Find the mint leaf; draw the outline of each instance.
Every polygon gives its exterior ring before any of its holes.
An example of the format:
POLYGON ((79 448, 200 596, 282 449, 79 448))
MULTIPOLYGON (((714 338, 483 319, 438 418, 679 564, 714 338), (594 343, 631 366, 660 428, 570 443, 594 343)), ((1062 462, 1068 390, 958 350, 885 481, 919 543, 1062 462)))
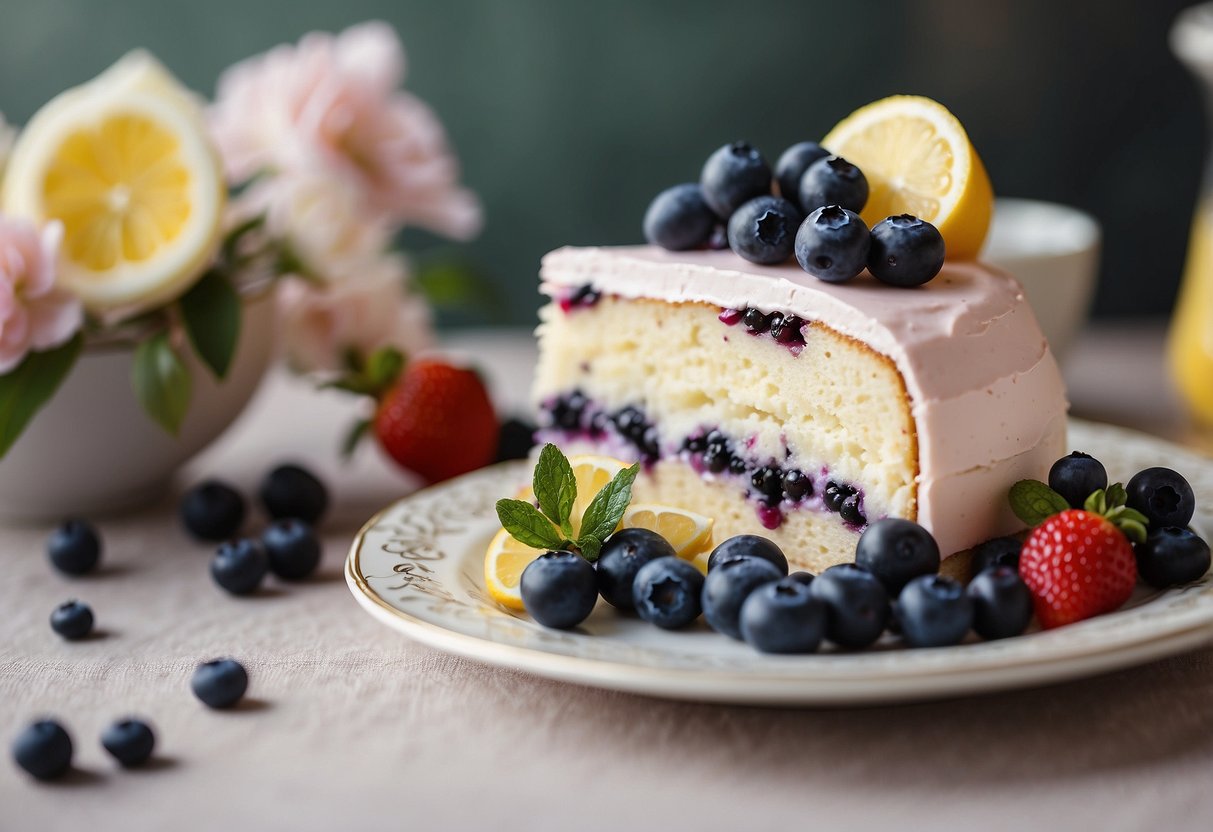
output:
POLYGON ((83 343, 82 336, 78 334, 65 344, 47 351, 31 352, 14 369, 0 377, 0 457, 4 456, 19 437, 33 416, 53 395, 67 376, 78 357, 83 343))
POLYGON ((176 436, 185 417, 191 397, 192 382, 188 370, 169 342, 168 333, 159 333, 140 344, 135 353, 132 371, 132 385, 137 398, 149 416, 171 434, 176 436))
POLYGON ((1069 505, 1063 497, 1044 483, 1033 480, 1021 480, 1012 486, 1009 493, 1010 506, 1017 517, 1029 526, 1036 526, 1053 515, 1069 509, 1069 505))
POLYGON ((230 368, 239 339, 242 315, 242 305, 239 295, 228 279, 216 269, 206 271, 202 278, 178 301, 184 328, 195 351, 219 380, 225 378, 230 368))
POLYGON ((598 559, 602 546, 602 542, 594 537, 581 536, 576 543, 576 545, 583 558, 592 563, 598 559))
POLYGON ((534 472, 532 487, 541 511, 567 535, 571 535, 570 515, 577 491, 575 477, 571 466, 564 454, 553 444, 547 443, 541 451, 534 472))
POLYGON ((579 544, 587 538, 594 538, 600 543, 613 533, 619 523, 631 500, 632 487, 639 470, 639 464, 634 464, 628 468, 621 471, 595 495, 587 508, 582 521, 579 544))
POLYGON ((542 515, 534 506, 527 502, 514 499, 502 499, 496 502, 496 511, 501 524, 511 536, 525 545, 541 549, 560 549, 563 540, 549 520, 542 515))

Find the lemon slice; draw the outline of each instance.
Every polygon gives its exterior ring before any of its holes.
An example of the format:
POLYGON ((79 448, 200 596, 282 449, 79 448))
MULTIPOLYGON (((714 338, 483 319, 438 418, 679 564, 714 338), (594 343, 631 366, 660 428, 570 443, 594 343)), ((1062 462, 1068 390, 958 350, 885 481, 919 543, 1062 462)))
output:
POLYGON ((505 529, 501 529, 494 537, 486 551, 484 566, 486 587, 491 597, 497 602, 510 609, 521 611, 525 609, 520 593, 520 581, 523 570, 545 550, 531 548, 515 540, 505 529))
POLYGON ((714 522, 712 518, 678 507, 655 504, 634 504, 627 509, 621 521, 620 528, 644 528, 655 532, 665 538, 673 547, 677 555, 683 559, 692 560, 712 547, 712 531, 714 522))
POLYGON ((823 146, 861 168, 870 184, 870 197, 861 215, 869 227, 889 216, 908 213, 934 224, 944 238, 947 259, 970 259, 978 256, 987 233, 993 209, 993 192, 987 173, 959 120, 938 102, 920 96, 892 96, 865 106, 841 121, 822 141, 823 146))
MULTIPOLYGON (((577 488, 577 496, 573 505, 570 519, 574 532, 579 532, 584 512, 595 495, 617 474, 629 465, 621 460, 602 455, 585 454, 568 457, 574 474, 577 488)), ((529 502, 534 502, 534 493, 530 485, 520 489, 515 498, 529 502)))
POLYGON ((64 231, 59 278, 91 311, 103 315, 138 312, 176 298, 195 281, 211 257, 218 242, 226 191, 221 164, 208 135, 199 102, 150 55, 135 51, 88 83, 60 94, 35 114, 16 142, 8 163, 0 201, 5 213, 27 217, 37 222, 61 221, 64 231))

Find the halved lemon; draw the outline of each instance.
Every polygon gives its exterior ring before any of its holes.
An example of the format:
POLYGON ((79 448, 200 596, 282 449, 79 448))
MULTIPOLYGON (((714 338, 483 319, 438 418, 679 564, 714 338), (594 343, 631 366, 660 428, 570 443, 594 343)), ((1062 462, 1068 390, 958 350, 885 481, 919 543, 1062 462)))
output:
POLYGON ((711 549, 714 519, 679 507, 655 504, 634 504, 627 509, 621 521, 620 528, 644 528, 658 533, 670 543, 679 557, 693 561, 700 554, 711 549))
POLYGON ((860 167, 869 182, 870 196, 861 216, 870 227, 889 216, 908 213, 934 224, 944 238, 947 259, 970 259, 978 256, 988 230, 993 208, 993 192, 986 170, 959 120, 941 104, 921 96, 892 96, 865 106, 841 121, 822 141, 822 146, 860 167))
POLYGON ((523 570, 545 550, 531 548, 515 540, 505 529, 501 529, 494 537, 486 551, 484 565, 486 587, 491 597, 497 602, 508 608, 520 611, 525 609, 520 593, 520 581, 523 570))
POLYGON ((199 102, 149 54, 135 51, 90 82, 62 93, 39 110, 19 136, 8 162, 0 202, 5 212, 42 223, 57 220, 64 226, 59 279, 95 313, 108 316, 132 314, 174 299, 192 285, 211 257, 219 238, 226 192, 221 163, 208 135, 199 102))

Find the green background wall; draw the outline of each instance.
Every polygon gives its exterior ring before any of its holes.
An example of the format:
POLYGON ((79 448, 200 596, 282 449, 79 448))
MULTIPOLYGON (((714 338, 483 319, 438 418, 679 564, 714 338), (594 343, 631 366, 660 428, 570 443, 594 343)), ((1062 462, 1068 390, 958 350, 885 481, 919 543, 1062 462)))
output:
MULTIPOLYGON (((5 0, 0 10, 0 111, 20 122, 59 89, 90 77, 134 45, 151 48, 192 87, 209 94, 219 71, 241 58, 314 29, 336 29, 372 17, 394 23, 409 51, 409 86, 439 111, 463 160, 466 181, 486 200, 488 224, 481 238, 459 249, 497 288, 499 322, 529 323, 538 301, 533 288, 538 259, 546 250, 562 245, 638 241, 640 218, 650 196, 665 185, 694 178, 706 153, 730 139, 747 138, 773 157, 794 140, 819 137, 852 108, 889 93, 914 92, 936 97, 958 112, 982 152, 999 193, 1064 201, 1088 209, 1103 221, 1107 235, 1099 315, 1165 314, 1174 298, 1205 147, 1200 94, 1166 47, 1167 30, 1182 1, 1066 2, 1051 0, 880 2, 796 0, 761 2, 466 0, 340 0, 195 0, 5 0)), ((418 233, 405 238, 419 251, 443 244, 418 233)))

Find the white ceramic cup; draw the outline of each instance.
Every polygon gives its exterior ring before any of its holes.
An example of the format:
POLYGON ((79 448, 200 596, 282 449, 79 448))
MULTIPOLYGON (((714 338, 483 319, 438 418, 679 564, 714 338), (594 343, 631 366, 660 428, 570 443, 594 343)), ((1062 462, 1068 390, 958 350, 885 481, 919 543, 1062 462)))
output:
POLYGON ((37 522, 79 515, 88 516, 135 508, 163 496, 176 469, 222 433, 239 415, 256 390, 273 355, 275 311, 271 293, 246 301, 240 341, 227 378, 220 383, 189 349, 183 352, 193 383, 190 407, 178 436, 171 436, 148 416, 134 396, 131 385, 133 347, 87 347, 65 381, 0 462, 0 519, 11 522, 37 522))
POLYGON ((982 254, 982 260, 1013 275, 1021 284, 1055 356, 1062 359, 1086 318, 1097 280, 1102 232, 1095 218, 1077 209, 1059 204, 1031 200, 1000 198, 996 201, 991 229, 982 254))

